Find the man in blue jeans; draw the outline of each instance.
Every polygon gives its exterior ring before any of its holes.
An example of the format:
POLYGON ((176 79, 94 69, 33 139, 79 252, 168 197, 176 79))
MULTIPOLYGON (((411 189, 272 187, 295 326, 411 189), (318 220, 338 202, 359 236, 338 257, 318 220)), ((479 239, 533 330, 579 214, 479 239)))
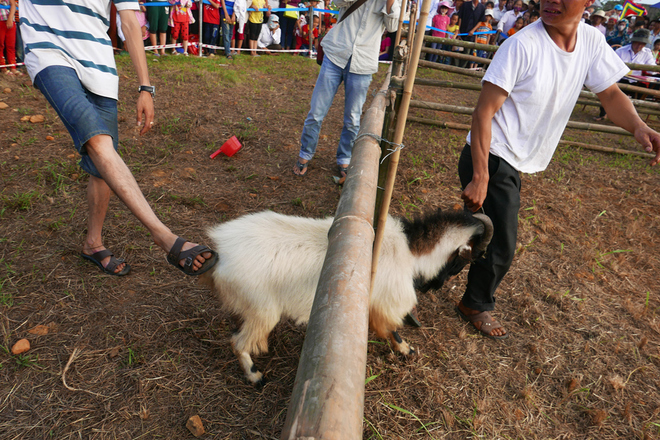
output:
POLYGON ((339 0, 334 2, 340 8, 339 22, 330 30, 321 43, 325 56, 312 96, 310 110, 304 124, 299 157, 293 169, 293 173, 299 176, 306 176, 308 163, 312 158, 316 150, 322 123, 342 82, 345 88, 344 122, 336 157, 340 175, 345 177, 352 152, 353 144, 359 130, 362 107, 365 102, 372 75, 377 72, 381 36, 386 28, 390 32, 397 31, 400 8, 400 0, 368 0, 343 20, 344 14, 356 0, 339 0))
MULTIPOLYGON (((121 276, 129 274, 130 266, 104 247, 101 233, 111 194, 115 193, 151 233, 156 244, 167 253, 167 261, 189 275, 198 275, 210 269, 217 260, 217 254, 205 246, 197 245, 176 236, 158 219, 145 199, 132 174, 117 152, 118 140, 117 102, 118 92, 118 78, 111 44, 107 34, 110 10, 110 0, 79 0, 73 9, 65 3, 55 4, 22 0, 21 5, 21 21, 25 53, 25 64, 33 81, 56 111, 69 132, 81 157, 80 166, 90 175, 87 196, 89 211, 87 236, 82 248, 82 257, 97 265, 101 271, 109 275, 121 276)), ((138 75, 140 87, 137 103, 137 126, 142 125, 141 134, 145 133, 153 126, 154 114, 153 100, 154 88, 150 85, 140 28, 134 12, 140 8, 137 0, 113 0, 121 18, 126 45, 138 75)))

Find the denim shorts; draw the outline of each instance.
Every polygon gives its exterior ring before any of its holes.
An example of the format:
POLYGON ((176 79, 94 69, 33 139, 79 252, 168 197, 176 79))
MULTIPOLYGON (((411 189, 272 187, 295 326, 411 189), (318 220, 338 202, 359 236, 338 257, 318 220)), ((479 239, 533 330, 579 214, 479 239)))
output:
POLYGON ((98 178, 102 178, 100 174, 87 153, 85 145, 92 137, 99 135, 108 135, 112 137, 115 151, 118 147, 118 132, 117 103, 115 99, 99 96, 85 89, 79 79, 75 70, 69 67, 59 66, 49 66, 39 72, 35 78, 34 85, 40 90, 57 113, 69 132, 76 148, 81 156, 79 164, 82 169, 89 174, 98 178))

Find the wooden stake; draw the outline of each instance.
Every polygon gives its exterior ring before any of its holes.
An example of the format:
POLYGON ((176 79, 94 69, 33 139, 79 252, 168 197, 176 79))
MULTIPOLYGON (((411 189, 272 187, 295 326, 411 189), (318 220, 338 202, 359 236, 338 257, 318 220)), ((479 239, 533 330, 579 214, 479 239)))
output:
POLYGON ((373 288, 373 281, 377 271, 378 261, 387 219, 387 215, 390 206, 396 175, 400 154, 400 147, 398 147, 402 142, 415 78, 417 71, 421 49, 424 43, 424 37, 425 26, 423 25, 427 20, 431 4, 431 0, 424 0, 422 4, 422 8, 418 22, 422 24, 418 27, 411 52, 409 68, 408 69, 396 122, 396 127, 393 142, 395 150, 389 157, 390 162, 388 170, 382 205, 378 215, 378 220, 374 245, 371 275, 371 288, 373 288))

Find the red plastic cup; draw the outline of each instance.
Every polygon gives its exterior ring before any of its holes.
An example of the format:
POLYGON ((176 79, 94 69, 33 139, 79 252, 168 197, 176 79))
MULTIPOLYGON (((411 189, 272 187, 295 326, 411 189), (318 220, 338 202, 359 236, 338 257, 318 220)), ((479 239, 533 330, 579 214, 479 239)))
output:
POLYGON ((233 136, 221 146, 222 147, 209 156, 212 160, 214 158, 222 152, 227 156, 230 157, 240 150, 242 146, 236 137, 237 136, 233 136))

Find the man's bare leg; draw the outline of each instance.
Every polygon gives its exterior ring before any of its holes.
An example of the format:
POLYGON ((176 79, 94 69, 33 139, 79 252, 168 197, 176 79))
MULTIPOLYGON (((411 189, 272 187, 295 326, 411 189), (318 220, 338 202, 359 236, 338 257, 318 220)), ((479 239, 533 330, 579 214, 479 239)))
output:
MULTIPOLYGON (((88 230, 82 252, 88 256, 105 249, 102 237, 102 229, 104 221, 106 215, 111 194, 111 190, 105 182, 105 181, 94 176, 90 176, 87 193, 88 209, 88 230)), ((111 257, 109 256, 100 261, 105 268, 110 261, 111 257)), ((122 271, 126 264, 121 262, 114 272, 118 273, 122 271)))
MULTIPOLYGON (((111 136, 105 135, 96 135, 85 144, 87 152, 109 187, 138 219, 150 232, 154 238, 155 243, 165 252, 169 252, 177 238, 156 216, 141 191, 131 172, 118 154, 114 149, 111 136)), ((194 270, 198 270, 207 259, 212 257, 212 253, 205 253, 196 257, 193 265, 194 270)), ((194 247, 196 243, 186 242, 181 251, 189 250, 194 247)), ((183 266, 184 260, 180 260, 180 265, 183 266)))

